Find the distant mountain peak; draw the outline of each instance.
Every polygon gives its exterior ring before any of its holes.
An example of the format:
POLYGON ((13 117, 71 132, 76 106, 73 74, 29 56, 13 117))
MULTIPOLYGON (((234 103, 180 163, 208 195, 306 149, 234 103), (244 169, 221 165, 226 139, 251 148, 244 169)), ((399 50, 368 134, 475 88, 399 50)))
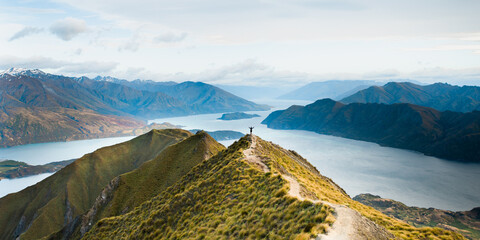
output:
POLYGON ((115 82, 125 80, 123 79, 119 79, 114 77, 108 76, 98 76, 92 79, 93 80, 100 81, 115 82))
POLYGON ((9 69, 4 71, 0 74, 0 76, 2 76, 6 74, 14 76, 20 76, 24 75, 28 76, 37 75, 46 75, 46 73, 38 69, 29 69, 12 67, 12 68, 9 69))

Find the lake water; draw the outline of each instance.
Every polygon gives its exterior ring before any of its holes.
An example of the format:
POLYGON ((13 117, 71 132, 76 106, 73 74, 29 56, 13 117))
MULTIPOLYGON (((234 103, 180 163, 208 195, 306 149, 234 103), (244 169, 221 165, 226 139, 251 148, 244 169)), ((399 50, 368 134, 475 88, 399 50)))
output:
MULTIPOLYGON (((264 139, 278 144, 285 148, 294 150, 310 161, 323 175, 331 178, 345 190, 352 197, 361 193, 370 193, 397 200, 411 206, 430 207, 457 211, 462 210, 469 210, 480 205, 480 164, 468 164, 449 161, 427 156, 416 152, 380 146, 377 144, 324 135, 306 131, 292 130, 276 130, 270 129, 259 123, 272 111, 252 112, 262 116, 258 118, 229 121, 217 120, 222 114, 214 114, 160 119, 152 120, 156 122, 169 122, 173 124, 185 126, 186 129, 201 129, 211 131, 227 129, 247 133, 249 126, 254 126, 254 134, 264 139)), ((282 108, 291 105, 281 102, 282 108)), ((224 141, 223 145, 232 143, 234 141, 224 141)), ((266 103, 275 106, 276 102, 268 102, 266 103)))
POLYGON ((10 179, 2 179, 0 182, 0 198, 10 193, 17 192, 25 188, 43 180, 44 179, 52 175, 54 173, 43 173, 45 174, 41 174, 22 178, 10 179))
POLYGON ((83 140, 64 142, 56 142, 32 144, 18 146, 7 148, 0 148, 0 159, 4 159, 15 160, 25 162, 31 165, 41 165, 52 162, 73 159, 83 156, 84 154, 92 152, 99 148, 116 144, 132 139, 134 136, 129 136, 125 137, 105 138, 97 139, 83 140))
MULTIPOLYGON (((112 145, 132 139, 133 135, 129 137, 103 138, 99 139, 83 140, 64 142, 60 142, 44 143, 24 145, 0 149, 0 159, 2 160, 7 159, 25 162, 31 165, 41 165, 52 162, 78 158, 99 148, 112 145)), ((53 173, 46 173, 38 175, 21 178, 0 180, 0 198, 10 193, 17 192, 44 179, 53 173)))
MULTIPOLYGON (((331 178, 345 190, 352 197, 360 193, 370 193, 397 200, 411 206, 430 207, 452 210, 469 210, 480 205, 480 164, 467 164, 448 161, 405 150, 384 147, 371 143, 318 134, 312 132, 292 130, 277 130, 269 129, 260 123, 271 111, 253 112, 262 116, 259 118, 230 121, 216 120, 222 114, 210 114, 182 117, 158 119, 152 121, 159 122, 169 122, 173 124, 185 126, 185 129, 202 129, 210 131, 221 130, 232 130, 247 133, 249 126, 254 126, 254 133, 260 137, 278 144, 285 148, 294 150, 310 161, 322 174, 331 178)), ((77 158, 98 148, 114 144, 131 139, 133 137, 124 137, 77 141, 36 144, 0 149, 0 159, 11 159, 23 161, 32 164, 44 164, 49 162, 77 158)), ((36 176, 17 179, 0 181, 0 197, 6 194, 18 191, 49 176, 49 173, 36 176)), ((282 109, 291 105, 292 101, 257 101, 282 109)), ((234 141, 220 141, 227 146, 234 141)), ((295 102, 302 105, 309 102, 295 102)))

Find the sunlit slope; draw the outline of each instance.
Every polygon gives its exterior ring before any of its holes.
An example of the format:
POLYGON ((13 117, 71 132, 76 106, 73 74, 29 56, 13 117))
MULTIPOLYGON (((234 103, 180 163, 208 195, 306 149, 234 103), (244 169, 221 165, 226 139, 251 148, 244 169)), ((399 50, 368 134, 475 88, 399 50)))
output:
POLYGON ((460 235, 440 229, 428 228, 415 228, 407 224, 389 217, 371 208, 354 201, 338 186, 329 179, 323 176, 311 165, 297 154, 265 141, 257 137, 254 153, 256 162, 245 157, 243 151, 251 146, 250 137, 247 136, 235 143, 226 150, 196 166, 178 182, 132 211, 123 215, 102 219, 85 235, 83 239, 183 239, 187 238, 226 239, 264 238, 271 239, 308 239, 326 231, 335 220, 334 206, 339 203, 350 207, 378 224, 376 230, 364 229, 362 234, 380 239, 394 237, 380 227, 383 226, 398 237, 409 239, 464 239, 460 235), (289 179, 294 179, 299 182, 298 196, 291 195, 291 183, 289 179))
POLYGON ((109 147, 102 148, 92 153, 87 154, 43 181, 18 193, 8 195, 0 200, 0 235, 0 239, 11 239, 21 234, 21 239, 37 239, 51 234, 60 230, 64 226, 74 221, 78 221, 77 217, 89 210, 104 187, 115 177, 121 174, 132 171, 145 162, 157 156, 165 148, 182 140, 192 135, 189 131, 175 129, 155 130, 126 142, 109 147))

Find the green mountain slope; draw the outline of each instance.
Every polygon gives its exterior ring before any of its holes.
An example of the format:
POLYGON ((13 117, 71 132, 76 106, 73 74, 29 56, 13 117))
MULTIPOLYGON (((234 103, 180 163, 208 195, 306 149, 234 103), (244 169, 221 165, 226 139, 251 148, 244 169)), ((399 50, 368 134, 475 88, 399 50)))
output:
POLYGON ((344 103, 382 103, 386 104, 401 103, 407 103, 434 108, 440 111, 445 111, 470 112, 476 110, 480 110, 480 87, 474 86, 454 86, 442 83, 437 83, 423 86, 407 82, 390 82, 383 86, 374 86, 357 92, 350 96, 344 98, 340 101, 344 103))
POLYGON ((226 148, 204 132, 199 133, 167 148, 163 151, 155 158, 143 164, 138 168, 130 172, 121 175, 113 179, 96 200, 92 207, 87 213, 82 216, 81 221, 73 222, 63 228, 61 232, 51 235, 49 239, 78 239, 96 223, 100 218, 115 216, 127 213, 145 201, 150 199, 158 194, 179 180, 185 175, 195 166, 226 148))
POLYGON ((270 114, 262 123, 271 128, 280 129, 293 129, 313 131, 321 134, 325 134, 378 143, 385 146, 414 150, 433 156, 458 161, 480 162, 480 111, 475 111, 470 113, 450 112, 440 112, 434 109, 410 104, 394 104, 390 105, 367 103, 369 104, 354 103, 346 105, 329 99, 324 99, 305 106, 292 106, 285 110, 276 111, 270 114))
POLYGON ((109 147, 102 148, 92 153, 86 155, 39 183, 14 194, 10 194, 0 199, 0 233, 0 239, 11 239, 19 236, 23 239, 37 239, 51 234, 58 231, 84 213, 89 210, 104 187, 115 177, 121 174, 132 171, 145 162, 155 157, 167 147, 180 141, 192 135, 189 131, 175 129, 155 130, 126 142, 109 147))
POLYGON ((233 144, 227 149, 199 164, 177 182, 130 212, 120 216, 105 218, 99 221, 86 234, 83 239, 251 239, 309 239, 335 232, 344 237, 349 236, 353 239, 390 239, 396 237, 407 239, 464 239, 461 235, 437 228, 416 228, 385 215, 353 200, 337 185, 322 175, 304 159, 293 151, 289 151, 257 137, 246 136, 233 144), (345 217, 351 217, 350 223, 342 222, 345 217))

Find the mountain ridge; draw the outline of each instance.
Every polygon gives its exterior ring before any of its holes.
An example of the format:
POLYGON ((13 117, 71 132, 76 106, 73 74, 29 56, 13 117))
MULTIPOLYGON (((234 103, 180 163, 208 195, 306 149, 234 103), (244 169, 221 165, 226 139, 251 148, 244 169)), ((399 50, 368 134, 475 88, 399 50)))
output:
POLYGON ((329 81, 313 82, 309 83, 299 88, 282 95, 277 98, 280 99, 307 100, 315 100, 325 98, 330 98, 338 100, 348 95, 367 88, 373 85, 378 85, 381 83, 371 80, 327 80, 329 81))
POLYGON ((339 100, 344 103, 382 103, 386 104, 401 103, 409 103, 422 106, 429 107, 442 111, 472 112, 470 111, 480 110, 480 87, 474 86, 456 86, 444 83, 436 83, 428 85, 419 85, 408 82, 390 82, 382 86, 377 86, 371 87, 339 100))

